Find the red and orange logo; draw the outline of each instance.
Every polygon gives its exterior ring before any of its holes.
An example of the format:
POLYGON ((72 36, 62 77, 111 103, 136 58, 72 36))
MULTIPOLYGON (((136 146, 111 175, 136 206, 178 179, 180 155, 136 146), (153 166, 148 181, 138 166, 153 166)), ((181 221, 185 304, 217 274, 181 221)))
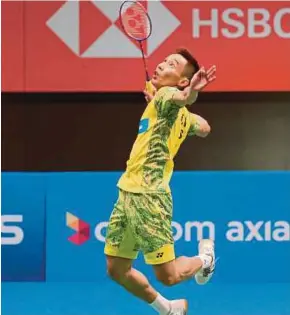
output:
POLYGON ((80 219, 72 214, 68 212, 66 212, 66 225, 73 230, 77 232, 76 233, 68 238, 69 241, 77 245, 80 245, 87 241, 90 237, 90 228, 89 224, 80 219))

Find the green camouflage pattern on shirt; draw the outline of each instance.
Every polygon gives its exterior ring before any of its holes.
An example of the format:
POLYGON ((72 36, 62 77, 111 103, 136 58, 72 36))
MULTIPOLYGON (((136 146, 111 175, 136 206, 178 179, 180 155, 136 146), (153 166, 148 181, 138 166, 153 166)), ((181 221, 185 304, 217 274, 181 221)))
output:
POLYGON ((155 106, 157 113, 157 122, 154 127, 151 137, 149 141, 149 145, 145 162, 143 166, 143 185, 153 187, 155 187, 156 190, 165 191, 165 187, 162 186, 163 180, 164 171, 166 164, 170 157, 169 147, 168 149, 167 141, 170 135, 172 126, 173 126, 178 116, 178 113, 180 108, 171 102, 172 94, 177 89, 173 88, 169 89, 162 89, 155 101, 155 106))

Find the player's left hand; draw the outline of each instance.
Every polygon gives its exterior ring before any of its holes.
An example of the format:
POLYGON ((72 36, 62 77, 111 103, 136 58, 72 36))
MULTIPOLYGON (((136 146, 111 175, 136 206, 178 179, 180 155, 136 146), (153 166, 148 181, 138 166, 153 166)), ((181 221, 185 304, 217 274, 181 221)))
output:
POLYGON ((196 101, 198 93, 204 89, 209 83, 213 82, 216 78, 216 66, 212 66, 207 70, 203 67, 196 73, 195 73, 190 82, 190 83, 184 90, 174 94, 173 98, 172 98, 175 103, 180 106, 190 105, 194 103, 196 101))
POLYGON ((216 67, 215 65, 206 70, 203 66, 196 74, 195 74, 191 80, 190 85, 191 92, 192 91, 196 91, 198 92, 203 90, 209 83, 213 82, 216 78, 216 67))

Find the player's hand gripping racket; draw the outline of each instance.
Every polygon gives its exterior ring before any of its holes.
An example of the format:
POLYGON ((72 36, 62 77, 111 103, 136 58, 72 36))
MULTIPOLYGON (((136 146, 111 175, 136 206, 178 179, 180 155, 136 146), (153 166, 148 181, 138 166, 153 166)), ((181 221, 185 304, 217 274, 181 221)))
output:
POLYGON ((150 81, 150 77, 148 71, 147 64, 144 53, 143 42, 150 37, 152 30, 152 25, 151 20, 146 10, 139 2, 133 1, 126 1, 122 3, 119 13, 121 24, 123 28, 125 33, 131 38, 139 42, 141 53, 142 51, 142 57, 144 65, 146 77, 146 89, 148 93, 153 94, 154 92, 154 88, 150 81))

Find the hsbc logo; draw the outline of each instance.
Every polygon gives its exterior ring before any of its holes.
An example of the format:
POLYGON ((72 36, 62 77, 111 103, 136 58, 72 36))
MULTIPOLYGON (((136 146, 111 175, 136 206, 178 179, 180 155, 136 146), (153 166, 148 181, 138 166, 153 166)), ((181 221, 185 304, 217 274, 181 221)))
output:
MULTIPOLYGON (((81 58, 141 58, 142 56, 137 44, 125 35, 120 25, 119 16, 119 9, 122 1, 94 1, 68 1, 61 6, 46 22, 47 27, 72 51, 81 58)), ((145 52, 148 57, 163 44, 163 42, 178 28, 181 23, 171 11, 159 1, 155 0, 146 2, 148 12, 152 21, 153 29, 152 34, 145 44, 145 52)))
MULTIPOLYGON (((87 1, 66 1, 46 22, 47 27, 76 55, 81 58, 141 58, 141 53, 137 43, 126 36, 121 27, 119 19, 119 11, 122 1, 98 0, 89 0, 87 1)), ((180 36, 186 38, 184 34, 192 34, 192 39, 197 40, 203 37, 209 39, 223 38, 239 40, 241 38, 262 39, 275 35, 283 39, 290 39, 289 29, 290 7, 283 7, 278 10, 272 10, 264 8, 243 8, 233 7, 223 8, 201 7, 198 1, 188 1, 192 3, 192 29, 189 28, 185 19, 182 24, 184 28, 182 33, 180 28, 180 36)), ((151 35, 144 44, 145 53, 149 58, 181 25, 181 21, 159 0, 149 1, 141 1, 146 7, 152 21, 153 30, 151 35)), ((184 10, 181 6, 179 10, 184 10)))

